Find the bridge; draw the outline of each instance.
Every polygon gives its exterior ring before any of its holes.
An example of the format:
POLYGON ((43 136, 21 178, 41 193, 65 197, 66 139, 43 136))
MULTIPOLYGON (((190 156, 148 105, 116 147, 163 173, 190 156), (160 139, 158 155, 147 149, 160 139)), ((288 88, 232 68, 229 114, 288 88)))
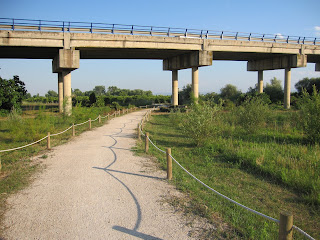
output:
POLYGON ((0 18, 0 58, 45 59, 52 59, 52 71, 58 75, 59 110, 69 115, 72 109, 71 94, 71 72, 80 67, 80 59, 158 59, 163 60, 163 70, 172 71, 172 105, 178 105, 178 70, 192 68, 192 92, 197 99, 199 82, 198 73, 200 67, 212 65, 213 60, 247 61, 247 71, 257 71, 258 92, 263 93, 263 70, 285 69, 285 88, 284 105, 286 109, 290 108, 291 68, 306 67, 306 63, 316 63, 314 71, 320 71, 320 39, 305 37, 249 33, 175 28, 97 23, 36 20, 0 18))

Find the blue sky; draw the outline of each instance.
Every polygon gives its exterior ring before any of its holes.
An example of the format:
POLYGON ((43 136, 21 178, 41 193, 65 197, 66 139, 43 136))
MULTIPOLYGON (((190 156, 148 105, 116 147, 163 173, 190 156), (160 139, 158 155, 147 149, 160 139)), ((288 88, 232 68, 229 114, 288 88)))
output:
MULTIPOLYGON (((216 30, 278 34, 311 37, 320 37, 320 0, 270 0, 266 1, 248 0, 220 0, 192 1, 168 0, 156 1, 152 0, 118 1, 103 0, 99 1, 73 1, 57 0, 53 1, 35 0, 0 0, 0 17, 34 19, 95 22, 176 27, 216 30)), ((116 86, 122 88, 151 90, 155 93, 171 93, 171 72, 162 70, 162 61, 158 60, 81 60, 79 69, 72 72, 72 89, 78 88, 83 91, 91 90, 95 85, 116 86)), ((21 80, 25 82, 27 89, 32 95, 39 93, 43 95, 49 90, 57 90, 57 74, 52 73, 51 60, 0 59, 0 76, 4 78, 10 78, 14 75, 19 75, 21 80)), ((227 84, 232 84, 245 92, 250 86, 254 86, 257 81, 257 72, 246 72, 246 62, 214 61, 212 66, 199 68, 199 93, 212 92, 218 92, 227 84)), ((308 64, 307 68, 292 69, 292 92, 296 82, 305 77, 320 77, 320 72, 314 72, 315 64, 308 64)), ((191 82, 191 69, 179 71, 179 89, 191 82)), ((274 71, 265 71, 264 76, 265 83, 274 77, 284 80, 284 69, 274 71)))

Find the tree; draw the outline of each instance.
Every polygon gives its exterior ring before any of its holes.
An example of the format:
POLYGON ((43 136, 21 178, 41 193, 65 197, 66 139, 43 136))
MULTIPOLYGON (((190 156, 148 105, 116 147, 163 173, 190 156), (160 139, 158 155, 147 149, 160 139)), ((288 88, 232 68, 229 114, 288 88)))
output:
POLYGON ((17 109, 21 107, 21 105, 22 101, 27 93, 27 91, 25 88, 25 83, 21 81, 20 82, 19 76, 14 76, 13 79, 8 79, 10 80, 2 79, 0 76, 0 109, 12 110, 10 109, 15 108, 17 109))
POLYGON ((50 90, 46 93, 48 94, 45 94, 45 97, 58 97, 58 93, 52 90, 50 90))
POLYGON ((96 103, 97 99, 95 94, 96 93, 92 92, 89 97, 90 105, 94 105, 92 104, 96 103))
POLYGON ((74 95, 77 96, 84 96, 84 94, 81 90, 77 89, 74 89, 73 92, 74 95))
POLYGON ((227 84, 226 86, 220 89, 220 96, 224 99, 228 99, 234 102, 235 102, 240 95, 241 95, 241 91, 237 89, 237 87, 231 84, 227 84))
POLYGON ((108 88, 107 95, 109 95, 118 96, 120 91, 120 89, 118 87, 114 86, 109 86, 108 88))
POLYGON ((181 91, 179 91, 179 104, 189 104, 191 101, 191 95, 192 89, 191 84, 187 84, 185 87, 184 85, 181 91))
POLYGON ((304 88, 310 95, 313 94, 313 86, 315 86, 317 91, 319 91, 320 89, 320 78, 304 78, 295 84, 295 88, 296 88, 299 94, 302 94, 304 88))
POLYGON ((97 96, 101 96, 106 94, 106 91, 105 86, 95 86, 93 90, 93 91, 96 95, 97 96))
POLYGON ((269 95, 271 102, 274 103, 280 102, 283 100, 284 96, 284 92, 282 86, 281 80, 280 80, 275 77, 270 80, 270 85, 268 82, 266 85, 264 89, 264 92, 268 95, 269 95))

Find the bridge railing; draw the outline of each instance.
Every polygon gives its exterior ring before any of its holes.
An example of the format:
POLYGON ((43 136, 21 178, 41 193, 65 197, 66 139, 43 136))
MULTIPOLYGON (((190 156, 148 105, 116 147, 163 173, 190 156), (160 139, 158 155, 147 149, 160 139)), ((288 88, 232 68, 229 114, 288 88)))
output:
POLYGON ((272 42, 294 44, 316 45, 320 45, 320 38, 293 36, 288 36, 280 34, 269 34, 251 33, 226 31, 206 30, 179 28, 149 26, 117 24, 101 23, 79 22, 59 21, 37 20, 24 19, 4 18, 0 18, 0 29, 4 30, 27 31, 71 32, 110 34, 141 35, 154 36, 189 38, 212 39, 228 40, 249 41, 272 42))

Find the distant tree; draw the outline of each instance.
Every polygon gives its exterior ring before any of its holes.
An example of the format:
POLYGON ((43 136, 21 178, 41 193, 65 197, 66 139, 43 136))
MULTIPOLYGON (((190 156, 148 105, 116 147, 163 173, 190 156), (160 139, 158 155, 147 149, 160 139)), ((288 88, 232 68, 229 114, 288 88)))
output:
POLYGON ((81 90, 77 89, 74 89, 73 91, 73 95, 78 96, 84 96, 84 94, 81 90))
POLYGON ((320 89, 320 78, 304 78, 295 84, 295 88, 296 88, 299 94, 302 94, 304 88, 311 96, 313 94, 314 90, 313 91, 313 86, 315 86, 317 91, 319 91, 320 89))
POLYGON ((10 80, 2 79, 0 76, 0 109, 12 110, 10 109, 15 108, 17 109, 21 107, 22 100, 23 100, 27 93, 27 91, 25 88, 25 83, 20 80, 18 76, 14 76, 13 79, 8 79, 10 80))
POLYGON ((109 86, 107 91, 107 95, 119 96, 120 89, 118 87, 114 86, 109 86))
POLYGON ((96 96, 101 96, 106 94, 106 91, 105 86, 95 86, 93 90, 93 92, 94 92, 96 96))
POLYGON ((28 92, 25 96, 25 99, 32 98, 31 94, 29 93, 28 92))
POLYGON ((187 84, 186 86, 183 86, 182 90, 179 91, 179 104, 183 104, 182 105, 186 104, 190 104, 191 102, 191 96, 192 88, 191 84, 187 84))
POLYGON ((94 92, 91 92, 90 97, 89 95, 89 99, 90 105, 94 105, 92 104, 96 103, 97 99, 96 96, 94 92))
POLYGON ((240 95, 241 95, 241 91, 237 89, 237 87, 231 84, 227 84, 226 86, 220 89, 220 96, 224 99, 228 99, 232 101, 233 102, 235 102, 240 95))
POLYGON ((275 77, 270 80, 270 85, 268 82, 266 85, 264 89, 264 94, 265 92, 268 96, 269 95, 271 102, 274 103, 280 102, 282 101, 284 96, 284 92, 282 86, 281 80, 280 80, 275 77))
POLYGON ((49 90, 45 95, 45 97, 58 97, 58 93, 52 90, 49 90))

